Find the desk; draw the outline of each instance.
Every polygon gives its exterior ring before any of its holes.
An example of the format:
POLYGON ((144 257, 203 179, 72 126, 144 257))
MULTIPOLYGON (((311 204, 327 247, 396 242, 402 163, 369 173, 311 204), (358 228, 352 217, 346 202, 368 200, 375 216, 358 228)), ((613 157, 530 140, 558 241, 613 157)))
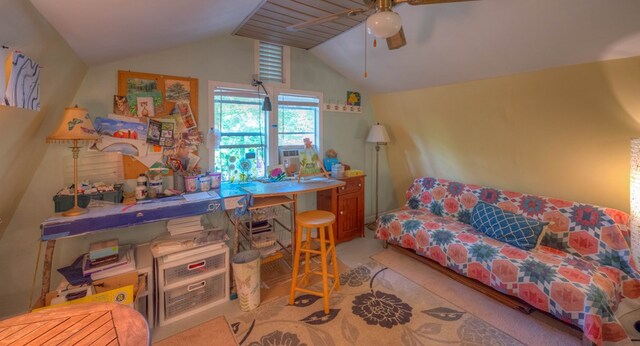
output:
MULTIPOLYGON (((261 208, 281 205, 289 209, 291 220, 290 225, 291 227, 287 229, 282 223, 276 222, 281 226, 291 232, 292 235, 295 234, 295 216, 297 213, 297 198, 298 194, 330 190, 335 191, 337 187, 345 186, 345 181, 325 178, 311 178, 300 181, 285 181, 270 183, 256 183, 241 185, 242 189, 252 195, 254 199, 254 205, 249 207, 249 211, 261 208), (286 198, 287 195, 292 195, 291 199, 286 198)), ((240 228, 240 219, 237 215, 233 221, 234 227, 234 233, 232 249, 233 253, 237 252, 240 228)), ((281 256, 274 256, 265 261, 263 258, 263 263, 280 258, 281 256)), ((293 249, 294 240, 292 236, 291 245, 293 249)), ((253 232, 249 230, 248 235, 250 238, 253 232)), ((280 243, 281 247, 286 250, 284 245, 280 243)), ((252 240, 249 239, 249 247, 252 240)))
POLYGON ((130 345, 148 345, 150 340, 148 327, 143 317, 135 310, 129 307, 113 303, 86 303, 47 309, 18 316, 0 321, 0 344, 32 344, 37 345, 46 344, 55 345, 59 344, 130 345))
POLYGON ((42 278, 41 302, 44 306, 44 299, 50 287, 52 259, 56 241, 58 239, 86 234, 105 230, 132 226, 182 217, 206 214, 206 213, 225 210, 225 200, 236 199, 249 193, 256 198, 275 196, 293 195, 293 214, 296 210, 297 194, 331 189, 345 185, 342 181, 324 178, 312 178, 301 182, 289 181, 270 183, 253 182, 240 184, 222 184, 221 189, 208 192, 209 196, 205 198, 196 200, 186 200, 183 195, 160 199, 144 201, 130 206, 119 204, 112 206, 89 209, 88 213, 82 215, 70 217, 63 217, 59 213, 41 223, 41 240, 47 241, 42 278))

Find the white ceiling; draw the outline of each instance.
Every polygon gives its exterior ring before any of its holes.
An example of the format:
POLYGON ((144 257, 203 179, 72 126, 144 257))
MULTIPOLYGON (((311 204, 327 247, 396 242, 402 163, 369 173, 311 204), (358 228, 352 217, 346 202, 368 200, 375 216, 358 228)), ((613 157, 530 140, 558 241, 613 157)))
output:
MULTIPOLYGON (((482 0, 467 2, 421 6, 402 5, 394 7, 403 20, 407 46, 394 51, 388 51, 384 40, 379 40, 377 49, 372 48, 370 38, 367 53, 368 78, 363 78, 364 62, 364 26, 360 25, 314 48, 310 51, 349 79, 375 93, 400 91, 500 76, 561 66, 640 55, 640 0, 482 0)), ((214 36, 228 35, 261 4, 262 0, 81 0, 30 0, 86 63, 93 65, 164 49, 214 36)))
POLYGON ((219 35, 228 35, 260 4, 262 0, 31 0, 32 4, 66 40, 79 57, 89 64, 93 65, 116 60, 121 58, 148 53, 219 35))

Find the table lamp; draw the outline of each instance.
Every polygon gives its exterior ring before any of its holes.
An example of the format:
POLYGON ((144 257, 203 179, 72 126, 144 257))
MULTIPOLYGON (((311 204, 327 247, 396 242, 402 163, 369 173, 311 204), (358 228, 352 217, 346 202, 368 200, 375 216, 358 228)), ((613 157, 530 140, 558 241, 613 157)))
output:
POLYGON ((376 191, 375 196, 375 221, 366 227, 372 230, 375 229, 378 219, 378 206, 379 166, 379 153, 381 145, 386 145, 389 141, 389 137, 386 130, 384 126, 379 123, 372 126, 369 132, 366 142, 376 143, 375 150, 376 148, 376 159, 375 182, 375 187, 376 191))
POLYGON ((87 110, 76 107, 70 108, 66 108, 62 120, 54 133, 45 138, 47 143, 54 143, 69 144, 72 151, 74 162, 74 207, 62 213, 63 216, 76 216, 86 213, 88 209, 78 207, 78 185, 77 162, 80 147, 99 139, 99 137, 88 115, 87 110))

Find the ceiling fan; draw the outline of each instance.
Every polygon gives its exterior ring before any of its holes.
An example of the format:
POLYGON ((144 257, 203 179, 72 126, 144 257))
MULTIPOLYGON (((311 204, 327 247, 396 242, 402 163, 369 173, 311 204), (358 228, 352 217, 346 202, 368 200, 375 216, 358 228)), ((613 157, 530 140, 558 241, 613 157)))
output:
POLYGON ((387 43, 388 49, 397 49, 407 44, 402 26, 402 21, 399 15, 392 11, 392 6, 402 3, 407 3, 410 5, 424 5, 468 1, 476 1, 474 0, 364 0, 365 8, 350 8, 340 12, 321 17, 316 18, 300 23, 288 26, 287 30, 294 31, 298 31, 343 17, 353 16, 370 12, 375 9, 375 13, 371 14, 367 19, 367 31, 371 34, 377 37, 386 39, 387 43))

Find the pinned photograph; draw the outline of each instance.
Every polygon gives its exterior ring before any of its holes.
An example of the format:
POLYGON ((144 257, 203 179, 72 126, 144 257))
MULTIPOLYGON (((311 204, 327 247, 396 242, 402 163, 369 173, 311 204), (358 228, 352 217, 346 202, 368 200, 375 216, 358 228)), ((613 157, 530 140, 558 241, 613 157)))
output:
POLYGON ((165 81, 165 97, 167 101, 176 102, 189 102, 191 97, 190 90, 190 81, 177 80, 167 79, 165 81))
POLYGON ((131 116, 130 107, 126 96, 116 95, 114 95, 113 113, 118 115, 131 116))
POLYGON ((152 97, 138 97, 137 100, 137 113, 138 117, 153 117, 155 116, 153 99, 152 97))
POLYGON ((146 142, 152 144, 156 145, 160 145, 160 141, 162 128, 162 123, 159 121, 151 119, 149 119, 148 129, 146 142))
POLYGON ((147 103, 154 109, 154 113, 161 113, 163 110, 163 98, 162 94, 158 89, 156 80, 151 80, 135 78, 127 79, 127 94, 126 92, 127 99, 130 104, 130 113, 142 116, 138 114, 138 98, 147 97, 151 97, 152 101, 147 103))
POLYGON ((189 129, 196 128, 197 124, 189 103, 187 102, 177 102, 176 106, 181 117, 183 121, 185 128, 189 129))

